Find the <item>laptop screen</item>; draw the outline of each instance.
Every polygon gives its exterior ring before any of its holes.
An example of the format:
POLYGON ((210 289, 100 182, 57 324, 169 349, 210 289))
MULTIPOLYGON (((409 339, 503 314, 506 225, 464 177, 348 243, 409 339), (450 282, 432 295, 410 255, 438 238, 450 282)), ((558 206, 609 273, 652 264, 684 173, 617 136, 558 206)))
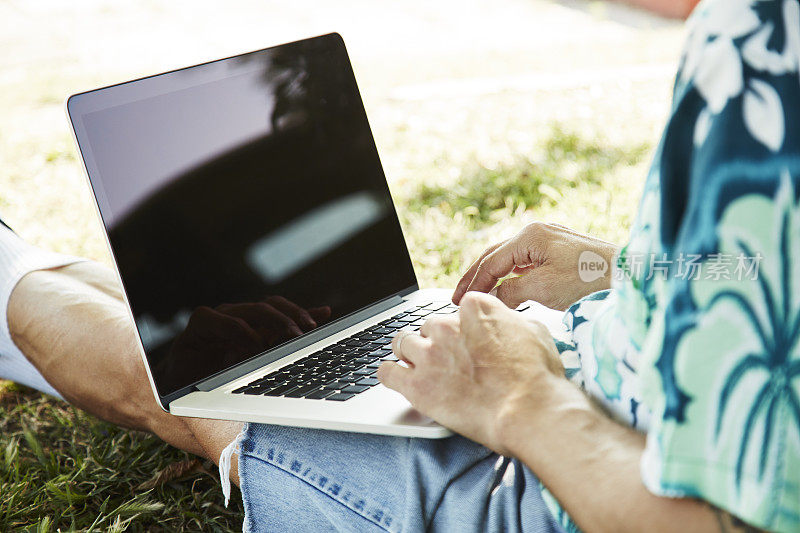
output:
POLYGON ((72 96, 67 106, 157 389, 164 397, 417 284, 344 44, 338 35, 331 34, 72 96))

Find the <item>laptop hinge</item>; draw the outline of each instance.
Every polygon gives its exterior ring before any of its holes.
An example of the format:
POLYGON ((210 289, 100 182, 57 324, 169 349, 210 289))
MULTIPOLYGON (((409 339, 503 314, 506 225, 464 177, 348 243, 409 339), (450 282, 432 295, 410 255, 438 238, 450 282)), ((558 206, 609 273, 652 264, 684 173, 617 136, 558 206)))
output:
POLYGON ((340 319, 333 323, 306 334, 301 338, 272 350, 194 385, 198 391, 207 392, 304 348, 339 332, 384 311, 401 304, 404 300, 402 296, 398 294, 340 319))

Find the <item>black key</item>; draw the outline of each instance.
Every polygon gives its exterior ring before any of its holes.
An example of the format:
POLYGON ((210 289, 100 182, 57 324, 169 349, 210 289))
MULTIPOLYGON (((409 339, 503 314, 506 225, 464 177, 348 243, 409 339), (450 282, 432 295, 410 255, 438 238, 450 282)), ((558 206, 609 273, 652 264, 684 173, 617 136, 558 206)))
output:
POLYGON ((347 376, 342 376, 338 378, 338 381, 343 382, 355 383, 356 382, 364 376, 345 375, 347 376))
POLYGON ((369 387, 368 386, 358 385, 351 385, 341 391, 343 393, 348 393, 357 394, 365 391, 369 389, 369 387))
POLYGON ((353 375, 358 376, 369 376, 374 374, 377 370, 377 368, 362 368, 364 369, 356 370, 353 374, 353 375))
POLYGON ((370 356, 378 357, 382 357, 388 354, 392 354, 392 350, 387 348, 383 348, 369 353, 370 356))
POLYGON ((352 352, 347 354, 342 354, 340 357, 340 367, 352 363, 352 361, 362 356, 361 352, 352 352))
POLYGON ((398 358, 392 353, 390 353, 382 357, 382 361, 398 361, 398 358))
MULTIPOLYGON (((386 346, 386 342, 380 341, 382 342, 372 342, 366 346, 368 347, 370 352, 375 350, 377 349, 381 349, 386 346)), ((388 343, 391 343, 391 339, 389 339, 388 343)))
POLYGON ((362 340, 353 339, 349 339, 342 343, 346 346, 350 347, 354 347, 363 346, 368 341, 362 340))
POLYGON ((402 312, 391 317, 391 319, 396 320, 397 320, 406 316, 407 314, 406 312, 402 312))
POLYGON ((355 363, 359 363, 368 365, 368 364, 372 363, 378 359, 375 357, 361 357, 354 360, 355 363))
POLYGON ((326 397, 325 400, 338 401, 344 401, 354 397, 354 394, 342 393, 340 392, 326 397))
POLYGON ((381 335, 388 335, 390 334, 395 330, 382 327, 374 330, 372 331, 375 333, 381 335))
POLYGON ((361 340, 369 341, 376 340, 381 336, 376 334, 370 333, 364 333, 357 337, 361 340))
POLYGON ((280 386, 266 392, 265 395, 268 396, 281 396, 297 388, 297 386, 293 384, 285 384, 280 386))
POLYGON ((377 370, 377 368, 379 368, 383 362, 382 360, 378 360, 374 362, 369 364, 366 368, 369 369, 373 369, 377 370))
POLYGON ((236 394, 243 393, 243 392, 251 387, 251 385, 246 385, 232 391, 232 393, 236 394))
POLYGON ((341 354, 347 352, 347 348, 343 346, 337 345, 333 345, 326 348, 325 349, 326 352, 334 354, 341 354))
POLYGON ((311 384, 296 389, 284 395, 287 397, 294 398, 298 398, 302 397, 311 392, 319 388, 320 384, 311 384))
POLYGON ((331 382, 326 384, 321 388, 328 390, 340 390, 350 385, 352 383, 337 381, 333 381, 331 382))
POLYGON ((417 317, 413 316, 403 316, 403 317, 395 319, 398 322, 410 322, 414 321, 417 317))
POLYGON ((398 321, 394 321, 389 323, 385 326, 388 328, 401 328, 403 327, 408 323, 404 322, 398 321))
POLYGON ((305 379, 295 379, 271 388, 275 388, 287 386, 298 387, 308 384, 307 383, 305 379))
POLYGON ((333 394, 336 394, 334 390, 318 389, 313 391, 305 396, 305 398, 310 399, 323 399, 333 394))
POLYGON ((357 382, 357 385, 365 386, 369 386, 369 387, 377 385, 380 383, 378 379, 370 377, 366 377, 361 379, 357 382))
POLYGON ((266 384, 251 388, 249 392, 245 392, 245 394, 263 394, 273 389, 283 385, 282 383, 269 383, 271 384, 266 384))
POLYGON ((351 348, 351 352, 349 353, 356 354, 365 354, 374 349, 375 348, 372 348, 373 343, 371 342, 359 347, 351 348))

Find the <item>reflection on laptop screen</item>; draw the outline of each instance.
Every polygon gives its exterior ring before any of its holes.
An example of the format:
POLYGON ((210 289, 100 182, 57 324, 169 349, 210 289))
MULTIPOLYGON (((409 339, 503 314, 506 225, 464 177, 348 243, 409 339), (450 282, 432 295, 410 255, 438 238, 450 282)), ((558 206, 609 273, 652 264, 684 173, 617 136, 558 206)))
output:
POLYGON ((344 45, 338 35, 328 35, 78 95, 69 100, 69 110, 159 394, 165 396, 368 305, 417 284, 344 45))

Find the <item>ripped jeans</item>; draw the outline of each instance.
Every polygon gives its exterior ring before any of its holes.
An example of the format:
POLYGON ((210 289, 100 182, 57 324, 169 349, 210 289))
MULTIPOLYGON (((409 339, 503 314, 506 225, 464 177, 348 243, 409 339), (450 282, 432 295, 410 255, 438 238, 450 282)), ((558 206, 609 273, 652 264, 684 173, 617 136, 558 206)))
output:
MULTIPOLYGON (((247 424, 234 445, 238 448, 240 482, 245 511, 244 530, 248 532, 323 532, 327 531, 368 532, 407 532, 430 531, 455 532, 506 532, 515 531, 558 532, 563 531, 545 504, 538 480, 530 470, 517 460, 503 457, 480 445, 458 436, 440 440, 427 440, 253 424, 247 424)), ((226 467, 224 454, 220 465, 226 467)))

